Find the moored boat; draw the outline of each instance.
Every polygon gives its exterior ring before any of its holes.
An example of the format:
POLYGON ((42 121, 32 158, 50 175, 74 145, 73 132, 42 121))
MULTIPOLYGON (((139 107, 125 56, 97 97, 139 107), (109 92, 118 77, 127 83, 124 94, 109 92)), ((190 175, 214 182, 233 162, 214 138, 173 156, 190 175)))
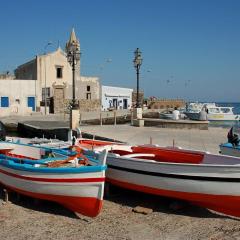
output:
POLYGON ((106 164, 106 150, 99 154, 98 162, 94 159, 87 158, 78 154, 74 151, 56 150, 20 144, 4 142, 0 142, 0 183, 8 188, 20 193, 31 197, 53 201, 61 204, 67 208, 73 211, 87 216, 94 217, 100 213, 102 207, 104 188, 106 164))
POLYGON ((233 156, 240 157, 240 145, 239 132, 240 130, 238 126, 232 126, 227 135, 228 142, 220 144, 219 146, 220 148, 220 153, 224 155, 228 155, 233 156))
POLYGON ((228 107, 218 106, 214 103, 199 103, 195 105, 189 105, 188 109, 184 113, 189 119, 194 120, 200 120, 201 118, 201 111, 206 111, 207 115, 207 120, 210 121, 216 122, 227 121, 239 121, 240 119, 240 115, 234 114, 233 109, 235 108, 233 107, 228 107))

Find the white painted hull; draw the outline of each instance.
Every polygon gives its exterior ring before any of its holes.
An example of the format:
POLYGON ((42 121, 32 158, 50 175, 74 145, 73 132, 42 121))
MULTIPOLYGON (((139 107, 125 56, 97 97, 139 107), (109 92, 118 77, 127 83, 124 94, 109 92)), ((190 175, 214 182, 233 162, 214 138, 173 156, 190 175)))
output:
POLYGON ((237 121, 235 120, 239 121, 240 119, 239 115, 229 114, 207 114, 207 119, 210 121, 237 121))
MULTIPOLYGON (((106 173, 107 181, 115 185, 126 188, 143 192, 186 200, 198 205, 218 211, 229 215, 240 216, 240 159, 228 156, 215 155, 197 151, 185 150, 173 148, 150 147, 157 155, 157 151, 162 150, 166 152, 163 156, 164 162, 146 159, 146 156, 151 159, 149 152, 144 153, 147 147, 143 147, 143 153, 144 159, 140 157, 140 152, 138 158, 119 156, 115 154, 109 153, 107 159, 108 169, 106 173), (182 161, 186 158, 186 163, 180 162, 178 163, 174 162, 177 153, 182 161), (173 159, 166 160, 170 153, 173 159), (195 160, 190 157, 198 156, 195 160), (169 151, 169 154, 165 151, 169 151)), ((123 148, 124 146, 116 146, 112 149, 123 148)), ((129 146, 126 146, 126 151, 130 150, 129 146)), ((139 154, 137 153, 131 155, 136 157, 139 154)))
POLYGON ((13 190, 32 197, 54 201, 59 203, 65 206, 74 212, 78 212, 91 217, 98 215, 102 207, 105 176, 104 171, 100 172, 86 173, 62 174, 38 174, 26 171, 21 171, 10 169, 1 165, 0 166, 0 183, 13 190))
POLYGON ((107 159, 108 169, 106 174, 107 178, 149 187, 183 192, 212 194, 225 195, 240 195, 239 182, 234 182, 227 188, 223 187, 224 185, 228 186, 229 184, 228 179, 235 178, 240 178, 240 165, 236 170, 236 166, 229 166, 229 167, 217 165, 211 166, 207 165, 185 164, 164 163, 152 162, 148 160, 132 159, 119 157, 115 157, 110 154, 107 159), (226 182, 221 180, 221 185, 219 181, 211 181, 214 179, 226 179, 226 182), (199 180, 204 178, 204 182, 199 180))

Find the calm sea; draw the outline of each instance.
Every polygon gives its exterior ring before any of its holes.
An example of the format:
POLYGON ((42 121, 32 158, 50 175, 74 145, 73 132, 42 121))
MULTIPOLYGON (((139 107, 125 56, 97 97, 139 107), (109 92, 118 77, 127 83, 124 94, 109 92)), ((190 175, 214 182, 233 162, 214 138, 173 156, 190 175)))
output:
MULTIPOLYGON (((233 103, 227 102, 216 102, 217 107, 218 106, 229 107, 234 107, 233 110, 234 114, 239 114, 240 116, 240 102, 231 102, 233 103)), ((240 127, 240 122, 238 121, 234 122, 230 121, 227 121, 223 122, 210 122, 209 125, 212 126, 220 127, 224 127, 228 128, 234 125, 239 125, 240 127)))

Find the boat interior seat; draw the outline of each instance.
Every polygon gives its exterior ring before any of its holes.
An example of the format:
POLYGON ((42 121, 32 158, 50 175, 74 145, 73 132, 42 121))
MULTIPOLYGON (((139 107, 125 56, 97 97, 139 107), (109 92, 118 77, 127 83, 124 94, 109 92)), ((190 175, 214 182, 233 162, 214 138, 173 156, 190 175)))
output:
POLYGON ((123 157, 134 158, 143 158, 144 159, 146 157, 152 157, 150 158, 155 157, 155 154, 143 153, 134 153, 132 154, 128 154, 123 156, 123 157))
POLYGON ((110 153, 119 154, 121 156, 131 154, 134 152, 130 152, 125 150, 116 149, 111 150, 109 151, 110 153))
POLYGON ((186 152, 170 149, 149 148, 150 147, 141 147, 135 146, 137 147, 132 147, 133 153, 150 153, 156 155, 153 157, 144 157, 144 159, 149 159, 157 161, 165 162, 182 163, 191 163, 196 164, 201 163, 204 157, 204 154, 198 153, 193 153, 186 151, 186 152))

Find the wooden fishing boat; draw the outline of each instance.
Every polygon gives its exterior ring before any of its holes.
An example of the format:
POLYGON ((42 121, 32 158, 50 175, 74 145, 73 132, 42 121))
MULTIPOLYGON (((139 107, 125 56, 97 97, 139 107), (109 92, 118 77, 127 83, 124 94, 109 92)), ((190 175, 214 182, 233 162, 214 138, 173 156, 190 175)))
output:
POLYGON ((28 145, 4 142, 0 142, 0 182, 8 188, 22 194, 36 198, 54 201, 61 204, 67 208, 73 211, 87 216, 94 217, 98 215, 102 207, 104 188, 106 164, 106 149, 100 154, 97 161, 80 155, 73 151, 59 150, 55 150, 46 148, 36 147, 28 145))
MULTIPOLYGON (((197 205, 230 215, 236 216, 240 217, 240 158, 229 156, 211 154, 206 152, 189 150, 173 147, 162 147, 150 145, 135 146, 121 145, 108 145, 100 147, 95 147, 94 152, 104 149, 108 149, 109 151, 107 158, 108 169, 106 173, 106 180, 112 184, 125 188, 153 194, 185 200, 197 205)), ((94 154, 89 149, 84 152, 88 155, 94 154)))

